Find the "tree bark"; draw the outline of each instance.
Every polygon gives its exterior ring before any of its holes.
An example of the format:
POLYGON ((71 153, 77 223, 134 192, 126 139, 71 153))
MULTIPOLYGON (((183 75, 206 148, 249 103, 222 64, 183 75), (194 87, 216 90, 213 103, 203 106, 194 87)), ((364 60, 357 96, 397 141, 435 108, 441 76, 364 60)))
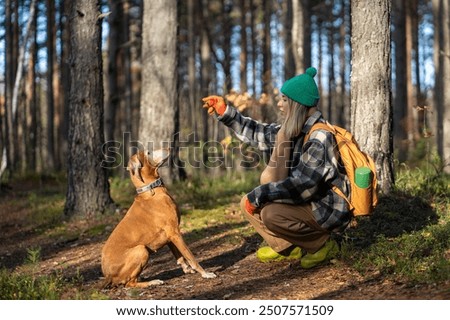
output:
MULTIPOLYGON (((334 18, 332 14, 330 14, 330 20, 327 24, 328 51, 329 55, 328 72, 328 97, 327 95, 328 120, 332 123, 336 122, 336 112, 335 105, 336 107, 335 98, 336 87, 335 74, 335 69, 334 46, 334 39, 335 29, 333 26, 333 22, 334 18)), ((330 12, 332 12, 332 8, 330 6, 330 12)))
POLYGON ((407 131, 408 153, 408 157, 410 157, 410 150, 414 150, 415 139, 414 138, 416 133, 417 127, 413 124, 415 124, 414 117, 415 119, 415 107, 417 102, 415 101, 414 88, 412 80, 413 76, 412 67, 413 58, 412 53, 414 49, 413 46, 413 32, 412 5, 411 1, 416 1, 414 0, 409 0, 405 2, 406 18, 406 55, 402 58, 406 60, 406 87, 407 101, 406 108, 407 126, 406 124, 407 131))
POLYGON ((284 1, 282 4, 284 21, 283 26, 285 47, 284 60, 284 79, 286 80, 291 78, 296 75, 296 67, 294 55, 293 38, 293 2, 298 0, 293 0, 291 1, 284 1))
POLYGON ((47 153, 46 166, 48 170, 53 170, 55 167, 55 155, 54 132, 55 104, 53 85, 54 63, 55 40, 54 38, 55 34, 54 30, 55 26, 55 5, 53 0, 46 0, 47 12, 47 85, 47 153))
MULTIPOLYGON (((118 77, 118 69, 120 64, 118 62, 119 58, 120 38, 122 21, 121 6, 120 1, 110 0, 108 2, 111 13, 108 18, 109 23, 108 46, 108 57, 107 74, 108 94, 105 107, 105 129, 106 141, 111 142, 117 138, 114 134, 116 127, 116 118, 120 105, 120 99, 118 77)), ((112 154, 108 154, 108 156, 112 156, 112 154)))
POLYGON ((240 55, 240 93, 242 94, 248 91, 247 78, 247 66, 248 62, 247 41, 247 18, 246 20, 248 8, 247 0, 240 0, 241 21, 241 29, 240 33, 241 39, 240 37, 241 42, 240 46, 241 50, 240 55))
POLYGON ((352 73, 351 81, 352 103, 351 129, 361 148, 373 157, 376 164, 381 191, 386 194, 390 193, 394 184, 393 171, 392 119, 391 94, 390 31, 390 0, 371 2, 354 0, 352 4, 352 73))
POLYGON ((14 83, 16 67, 13 58, 14 54, 13 50, 14 46, 14 35, 12 19, 13 13, 11 0, 6 0, 5 7, 5 75, 5 94, 4 133, 4 143, 2 155, 1 175, 4 171, 8 170, 12 173, 14 170, 15 163, 14 158, 14 126, 13 115, 12 100, 14 83))
POLYGON ((26 138, 26 149, 27 169, 33 172, 37 172, 37 149, 38 151, 37 142, 37 103, 36 80, 37 49, 38 46, 37 41, 37 35, 36 31, 37 27, 36 17, 37 13, 33 18, 33 25, 32 23, 33 35, 30 50, 28 66, 28 71, 26 83, 26 100, 25 107, 26 111, 27 125, 25 134, 26 138))
POLYGON ((398 150, 398 158, 400 162, 406 161, 408 153, 408 137, 407 133, 408 129, 407 110, 408 101, 407 90, 407 59, 405 59, 406 55, 406 23, 405 0, 395 0, 393 4, 394 14, 394 22, 393 40, 395 44, 395 84, 394 107, 394 111, 393 116, 395 143, 398 150))
POLYGON ((448 1, 440 0, 433 0, 434 27, 435 32, 434 41, 434 60, 436 72, 434 94, 434 102, 437 113, 437 142, 438 152, 443 162, 445 172, 450 174, 450 91, 449 87, 450 79, 450 10, 448 1))
POLYGON ((187 3, 188 17, 187 15, 188 35, 188 59, 187 63, 188 81, 188 94, 189 100, 187 117, 189 127, 192 128, 193 133, 195 138, 197 135, 197 119, 198 115, 197 104, 198 104, 196 92, 197 92, 196 77, 196 68, 195 64, 196 54, 196 43, 195 38, 196 34, 195 29, 195 22, 196 2, 198 1, 192 0, 188 0, 187 3))
MULTIPOLYGON (((70 102, 69 98, 70 84, 70 67, 69 63, 70 57, 70 29, 69 25, 70 3, 71 0, 61 0, 60 5, 61 19, 60 23, 61 55, 60 61, 61 79, 61 88, 62 112, 61 116, 62 120, 59 127, 60 144, 59 148, 64 156, 63 159, 67 159, 68 141, 69 113, 69 106, 70 102)), ((67 166, 67 163, 63 164, 67 166)))
POLYGON ((76 216, 88 217, 100 213, 104 213, 112 202, 109 193, 109 184, 105 167, 103 166, 104 156, 102 149, 104 143, 103 118, 103 96, 101 34, 101 22, 98 2, 90 0, 72 0, 70 8, 71 58, 71 74, 68 151, 68 183, 67 194, 64 212, 66 216, 76 216))
POLYGON ((267 1, 263 1, 263 10, 264 18, 263 22, 264 28, 262 40, 263 60, 262 80, 263 82, 263 92, 271 96, 272 94, 272 60, 271 43, 271 39, 272 39, 270 30, 271 18, 271 8, 272 2, 267 1))
POLYGON ((292 47, 295 60, 296 74, 303 73, 311 64, 311 27, 310 0, 292 0, 293 19, 292 28, 292 47))
POLYGON ((348 44, 347 31, 348 33, 348 21, 350 17, 350 4, 345 0, 340 0, 341 8, 341 24, 339 28, 339 81, 338 88, 339 92, 338 97, 338 105, 337 118, 336 123, 343 127, 347 127, 348 117, 347 118, 348 111, 350 107, 347 103, 346 75, 346 68, 348 64, 348 60, 346 52, 346 47, 348 44))
MULTIPOLYGON (((177 87, 177 0, 153 0, 144 3, 143 30, 142 55, 142 87, 139 132, 139 141, 150 151, 162 148, 172 148, 175 142, 176 126, 178 114, 177 87)), ((161 168, 160 172, 166 182, 171 182, 177 178, 177 174, 173 165, 176 161, 176 149, 172 151, 172 158, 168 166, 161 168)))

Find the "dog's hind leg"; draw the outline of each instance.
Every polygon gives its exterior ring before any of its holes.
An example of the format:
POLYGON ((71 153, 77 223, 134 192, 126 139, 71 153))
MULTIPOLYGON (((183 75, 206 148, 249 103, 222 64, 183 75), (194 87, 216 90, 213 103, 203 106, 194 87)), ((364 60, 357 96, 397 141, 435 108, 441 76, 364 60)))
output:
POLYGON ((177 234, 170 238, 173 244, 187 261, 191 267, 191 268, 200 273, 203 278, 215 278, 216 276, 215 274, 210 272, 206 272, 199 264, 190 250, 185 243, 183 239, 180 234, 177 234))
POLYGON ((121 279, 128 279, 125 285, 127 287, 132 287, 143 288, 155 285, 159 285, 164 282, 160 280, 155 280, 143 282, 138 282, 137 280, 142 271, 146 267, 149 257, 149 253, 147 248, 143 245, 139 245, 129 250, 126 256, 125 260, 125 264, 122 270, 121 275, 121 279))
POLYGON ((178 249, 174 244, 170 242, 168 245, 171 251, 175 257, 177 262, 177 265, 180 265, 182 269, 185 274, 190 273, 195 273, 195 269, 194 271, 186 262, 183 256, 178 249))

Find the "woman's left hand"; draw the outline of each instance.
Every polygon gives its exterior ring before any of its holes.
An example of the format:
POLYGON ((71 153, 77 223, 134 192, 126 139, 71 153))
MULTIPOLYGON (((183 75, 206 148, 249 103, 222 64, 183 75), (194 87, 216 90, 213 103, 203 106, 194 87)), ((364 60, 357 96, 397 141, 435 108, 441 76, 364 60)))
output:
POLYGON ((245 208, 248 213, 252 215, 257 211, 257 207, 254 206, 248 199, 249 198, 246 198, 245 203, 245 208))

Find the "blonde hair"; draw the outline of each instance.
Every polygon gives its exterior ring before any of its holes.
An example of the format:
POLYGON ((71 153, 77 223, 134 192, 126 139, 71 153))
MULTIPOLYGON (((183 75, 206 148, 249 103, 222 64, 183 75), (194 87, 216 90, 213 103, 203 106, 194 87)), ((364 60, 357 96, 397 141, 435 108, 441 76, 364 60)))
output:
POLYGON ((286 111, 285 109, 286 115, 284 121, 282 125, 285 131, 286 137, 293 138, 298 137, 301 133, 301 131, 309 113, 309 108, 304 106, 297 102, 293 100, 288 98, 288 107, 286 111))

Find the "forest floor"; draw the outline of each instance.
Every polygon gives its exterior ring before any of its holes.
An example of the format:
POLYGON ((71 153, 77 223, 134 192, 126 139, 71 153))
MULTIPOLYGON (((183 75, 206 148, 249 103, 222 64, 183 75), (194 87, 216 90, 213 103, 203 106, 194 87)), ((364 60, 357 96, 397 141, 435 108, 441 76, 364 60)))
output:
MULTIPOLYGON (((243 218, 238 208, 240 194, 229 195, 226 202, 213 209, 204 208, 199 212, 194 209, 192 203, 179 203, 183 211, 181 227, 185 240, 202 266, 208 271, 217 273, 215 279, 204 279, 198 274, 183 274, 167 246, 151 255, 148 267, 141 275, 142 280, 161 279, 165 284, 144 289, 132 289, 120 287, 101 289, 103 281, 100 265, 101 249, 110 233, 126 212, 127 206, 117 209, 114 213, 89 219, 75 219, 62 221, 54 216, 61 211, 64 201, 64 191, 60 183, 39 181, 22 181, 10 184, 0 195, 0 268, 17 275, 32 274, 33 278, 52 277, 60 278, 57 298, 62 299, 272 299, 425 299, 450 299, 450 282, 448 276, 434 280, 414 281, 393 269, 371 267, 357 268, 348 251, 325 265, 308 270, 302 269, 298 262, 261 263, 256 259, 255 252, 261 244, 261 239, 243 218)), ((450 249, 444 247, 445 261, 450 261, 450 249)))

